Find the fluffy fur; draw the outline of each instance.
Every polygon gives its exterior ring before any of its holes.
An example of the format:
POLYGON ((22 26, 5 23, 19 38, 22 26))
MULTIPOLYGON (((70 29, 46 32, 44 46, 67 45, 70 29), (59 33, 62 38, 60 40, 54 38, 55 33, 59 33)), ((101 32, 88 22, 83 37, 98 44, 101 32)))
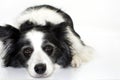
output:
POLYGON ((61 66, 62 67, 66 67, 70 65, 73 67, 79 67, 82 62, 85 62, 89 60, 91 56, 92 50, 92 49, 84 44, 80 37, 75 31, 73 27, 73 23, 72 20, 69 15, 64 12, 61 10, 51 6, 47 5, 40 5, 42 6, 37 6, 31 7, 25 10, 17 19, 16 24, 14 27, 10 25, 2 26, 0 26, 0 37, 2 48, 3 46, 1 53, 4 65, 4 66, 9 67, 7 66, 18 67, 23 67, 27 68, 31 76, 36 77, 46 77, 52 74, 53 73, 55 64, 57 64, 61 66))

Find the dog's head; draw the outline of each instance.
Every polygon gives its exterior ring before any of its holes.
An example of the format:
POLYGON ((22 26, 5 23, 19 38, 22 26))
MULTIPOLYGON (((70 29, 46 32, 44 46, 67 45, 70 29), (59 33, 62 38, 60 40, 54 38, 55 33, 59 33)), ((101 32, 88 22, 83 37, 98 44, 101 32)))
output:
POLYGON ((53 7, 46 5, 42 5, 44 6, 38 6, 29 8, 18 18, 17 23, 17 28, 11 27, 13 26, 8 25, 5 27, 0 27, 0 36, 3 41, 3 44, 7 46, 5 48, 6 54, 4 57, 4 62, 5 66, 22 67, 26 67, 31 76, 36 77, 46 77, 50 75, 54 70, 55 63, 56 64, 58 64, 62 66, 63 67, 65 67, 69 65, 71 61, 71 51, 70 47, 71 43, 70 44, 69 40, 66 35, 68 34, 67 29, 70 28, 69 26, 73 27, 72 26, 72 21, 70 17, 65 13, 60 10, 53 7))

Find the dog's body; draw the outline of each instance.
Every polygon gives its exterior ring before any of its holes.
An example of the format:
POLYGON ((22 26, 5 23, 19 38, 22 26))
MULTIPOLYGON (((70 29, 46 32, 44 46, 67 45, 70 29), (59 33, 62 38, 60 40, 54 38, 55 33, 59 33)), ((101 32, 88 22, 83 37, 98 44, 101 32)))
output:
POLYGON ((41 5, 43 6, 39 6, 31 7, 27 9, 18 17, 15 28, 9 25, 7 25, 4 27, 1 26, 0 29, 0 38, 2 46, 1 54, 3 59, 3 62, 5 66, 20 67, 26 67, 31 76, 36 77, 46 77, 50 75, 54 70, 54 65, 57 64, 63 67, 68 67, 66 66, 70 65, 74 67, 79 67, 82 62, 87 61, 90 59, 92 49, 87 46, 86 46, 80 38, 80 36, 74 31, 73 24, 72 20, 69 15, 58 9, 48 5, 41 5))

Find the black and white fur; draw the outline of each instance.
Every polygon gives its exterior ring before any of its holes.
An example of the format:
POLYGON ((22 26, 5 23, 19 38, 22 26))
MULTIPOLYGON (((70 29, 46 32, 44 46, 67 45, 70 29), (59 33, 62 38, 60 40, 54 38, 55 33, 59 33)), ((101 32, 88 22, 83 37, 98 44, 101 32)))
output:
POLYGON ((62 67, 66 67, 70 65, 73 67, 79 67, 82 62, 84 62, 88 61, 91 57, 91 55, 92 49, 84 44, 80 37, 75 31, 73 27, 73 23, 72 20, 69 15, 64 12, 61 10, 48 5, 43 5, 39 6, 31 7, 25 10, 17 19, 16 24, 14 27, 10 25, 2 26, 0 26, 0 38, 1 42, 0 42, 2 47, 1 48, 1 54, 3 61, 4 66, 9 67, 7 66, 18 67, 26 67, 30 75, 34 77, 46 77, 52 74, 54 70, 56 64, 60 65, 62 67))

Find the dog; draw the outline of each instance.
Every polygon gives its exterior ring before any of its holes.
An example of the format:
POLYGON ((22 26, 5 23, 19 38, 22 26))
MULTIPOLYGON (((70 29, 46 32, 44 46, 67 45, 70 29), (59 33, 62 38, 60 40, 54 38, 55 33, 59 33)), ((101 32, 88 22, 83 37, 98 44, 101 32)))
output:
POLYGON ((52 6, 48 5, 41 5, 39 6, 35 6, 27 8, 26 10, 21 13, 21 15, 17 18, 15 26, 10 25, 0 26, 0 32, 1 54, 2 60, 5 67, 10 67, 8 66, 15 67, 25 67, 28 71, 31 76, 34 77, 38 78, 39 77, 47 77, 51 75, 54 71, 55 67, 55 64, 59 65, 59 66, 64 68, 70 66, 70 65, 73 67, 78 67, 84 62, 86 62, 90 60, 92 51, 92 48, 88 46, 82 41, 80 37, 75 31, 73 26, 73 22, 71 18, 68 14, 61 10, 52 6))

